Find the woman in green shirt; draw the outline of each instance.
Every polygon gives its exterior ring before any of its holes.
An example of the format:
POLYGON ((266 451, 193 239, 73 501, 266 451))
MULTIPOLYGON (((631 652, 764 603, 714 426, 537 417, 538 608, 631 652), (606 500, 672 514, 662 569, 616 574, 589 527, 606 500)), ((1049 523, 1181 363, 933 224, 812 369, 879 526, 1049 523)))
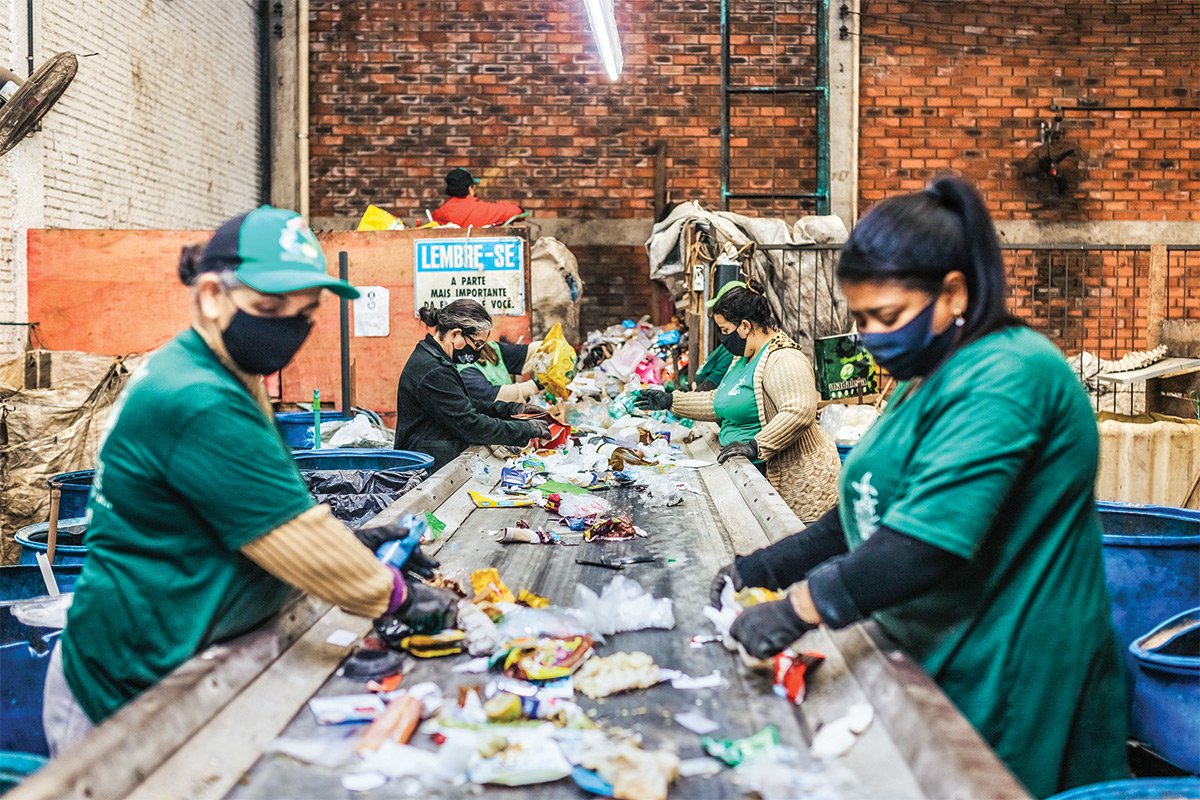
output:
POLYGON ((1100 530, 1093 491, 1098 460, 1098 435, 1090 402, 1057 348, 1007 313, 1000 247, 990 218, 977 192, 960 179, 942 178, 925 191, 883 201, 858 224, 843 251, 837 273, 865 346, 900 383, 883 415, 852 451, 841 474, 839 507, 805 530, 733 562, 716 576, 714 593, 726 583, 782 589, 802 580, 786 599, 749 608, 737 618, 730 632, 751 654, 762 658, 779 652, 819 623, 842 628, 869 615, 923 666, 1027 788, 1039 798, 1082 784, 1126 777, 1124 693, 1102 562, 1100 530))
POLYGON ((722 291, 713 308, 713 320, 723 335, 722 344, 735 357, 714 392, 666 392, 656 389, 644 389, 635 401, 640 408, 666 410, 687 418, 720 422, 721 463, 734 456, 743 456, 758 464, 774 488, 802 520, 815 520, 834 505, 840 463, 833 440, 815 423, 817 400, 814 372, 808 360, 791 338, 776 328, 773 312, 759 284, 740 284, 722 291))

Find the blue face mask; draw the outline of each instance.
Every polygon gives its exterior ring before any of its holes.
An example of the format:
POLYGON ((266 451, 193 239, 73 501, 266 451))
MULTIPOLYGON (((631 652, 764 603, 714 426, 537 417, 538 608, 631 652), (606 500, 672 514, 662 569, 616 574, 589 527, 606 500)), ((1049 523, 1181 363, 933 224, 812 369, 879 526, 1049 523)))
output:
POLYGON ((932 327, 935 298, 923 311, 899 329, 885 333, 860 333, 861 342, 872 355, 878 364, 898 380, 907 380, 929 373, 944 359, 958 338, 959 326, 954 324, 940 334, 933 334, 932 327))

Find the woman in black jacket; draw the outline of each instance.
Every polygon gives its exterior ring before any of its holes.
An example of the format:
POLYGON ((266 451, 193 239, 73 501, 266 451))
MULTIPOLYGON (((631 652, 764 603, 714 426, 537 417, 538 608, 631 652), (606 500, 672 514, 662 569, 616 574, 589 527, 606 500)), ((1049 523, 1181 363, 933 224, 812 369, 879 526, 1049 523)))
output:
POLYGON ((423 452, 433 457, 436 471, 474 444, 525 446, 531 439, 549 438, 549 427, 545 422, 510 419, 514 414, 541 411, 539 407, 510 402, 490 402, 470 397, 455 365, 473 362, 491 334, 492 319, 486 310, 475 300, 460 299, 438 309, 427 306, 420 309, 419 316, 423 323, 434 330, 415 346, 398 382, 395 448, 423 452))

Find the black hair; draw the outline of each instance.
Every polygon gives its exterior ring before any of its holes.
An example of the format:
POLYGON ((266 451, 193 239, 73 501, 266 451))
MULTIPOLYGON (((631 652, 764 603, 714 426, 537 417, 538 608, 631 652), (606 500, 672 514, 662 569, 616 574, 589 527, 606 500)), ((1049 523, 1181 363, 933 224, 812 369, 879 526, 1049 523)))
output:
POLYGON ((748 320, 753 325, 763 328, 777 327, 776 317, 764 292, 762 285, 753 279, 747 279, 747 288, 734 287, 721 296, 712 309, 713 314, 719 314, 735 325, 748 320))
POLYGON ((960 346, 1001 328, 1024 325, 1007 311, 1005 274, 999 244, 992 220, 978 192, 962 178, 943 176, 920 192, 888 198, 870 210, 854 229, 842 250, 836 274, 841 283, 880 283, 894 281, 937 297, 949 272, 960 271, 965 275, 969 299, 960 346))
POLYGON ((178 267, 178 274, 182 283, 187 286, 192 286, 201 272, 201 261, 205 249, 204 245, 193 244, 184 246, 181 249, 178 267))
POLYGON ((436 309, 430 305, 423 306, 418 313, 421 320, 427 327, 435 328, 440 335, 457 328, 471 337, 492 329, 492 318, 481 304, 474 300, 463 298, 436 309))

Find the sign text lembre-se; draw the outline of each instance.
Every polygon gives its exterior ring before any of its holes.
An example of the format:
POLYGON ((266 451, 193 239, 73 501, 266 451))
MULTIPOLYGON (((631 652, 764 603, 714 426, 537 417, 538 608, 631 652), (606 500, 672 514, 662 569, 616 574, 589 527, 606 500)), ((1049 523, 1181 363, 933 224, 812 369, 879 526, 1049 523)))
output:
POLYGON ((461 298, 475 299, 494 316, 518 316, 526 314, 525 293, 525 239, 518 237, 497 237, 492 238, 448 239, 419 239, 414 241, 414 274, 415 310, 427 305, 438 307, 461 298))

